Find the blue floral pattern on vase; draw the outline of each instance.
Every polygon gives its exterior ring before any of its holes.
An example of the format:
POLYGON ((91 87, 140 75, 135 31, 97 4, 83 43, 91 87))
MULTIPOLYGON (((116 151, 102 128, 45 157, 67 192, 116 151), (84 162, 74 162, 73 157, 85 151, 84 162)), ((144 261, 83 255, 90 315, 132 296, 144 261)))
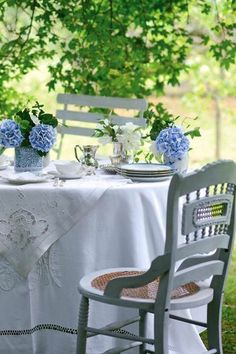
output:
POLYGON ((42 170, 43 166, 43 159, 38 153, 36 150, 30 147, 18 147, 16 148, 15 149, 15 153, 14 168, 16 172, 37 171, 38 171, 42 170))
POLYGON ((188 169, 188 152, 187 152, 180 158, 175 159, 171 158, 168 156, 164 154, 163 156, 163 160, 164 164, 169 166, 177 172, 186 173, 188 169))

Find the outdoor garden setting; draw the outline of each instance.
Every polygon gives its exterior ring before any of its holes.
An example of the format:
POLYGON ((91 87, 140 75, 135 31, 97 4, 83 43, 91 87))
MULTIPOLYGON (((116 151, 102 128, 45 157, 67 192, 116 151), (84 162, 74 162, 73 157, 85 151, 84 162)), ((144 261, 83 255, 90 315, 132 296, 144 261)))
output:
MULTIPOLYGON (((0 0, 0 300, 0 354, 76 354, 121 353, 121 339, 130 339, 130 328, 106 327, 106 319, 122 322, 130 310, 127 305, 130 287, 127 280, 118 295, 119 284, 105 274, 99 273, 100 269, 117 269, 126 269, 120 276, 141 279, 130 288, 145 289, 144 301, 130 307, 139 309, 139 333, 128 353, 183 354, 236 354, 236 255, 235 234, 236 155, 236 1, 230 0, 0 0), (203 295, 209 300, 196 299, 202 290, 201 286, 183 290, 184 284, 177 280, 179 272, 191 283, 208 279, 207 287, 218 295, 203 295), (173 297, 172 284, 182 291, 189 291, 193 299, 189 310, 181 296, 173 297), (91 297, 98 305, 90 310, 93 326, 86 328, 86 306, 91 297), (150 304, 159 292, 167 298, 158 309, 150 304), (182 274, 180 261, 194 272, 194 279, 182 274), (173 307, 178 315, 188 319, 186 323, 180 319, 166 317, 173 307), (154 341, 139 342, 145 338, 144 322, 148 333, 154 334, 154 341), (144 287, 158 282, 154 298, 149 298, 151 290, 144 287), (198 336, 200 322, 206 321, 210 333, 204 331, 198 336), (99 283, 93 288, 86 283, 89 273, 97 275, 90 284, 99 283), (194 252, 177 250, 180 240, 194 252), (101 331, 107 336, 97 336, 98 319, 102 321, 101 331), (209 269, 202 271, 204 250, 209 269), (144 311, 154 313, 155 323, 144 315, 144 311), (150 273, 157 272, 156 276, 142 275, 151 264, 150 273), (220 338, 221 300, 222 304, 222 347, 220 338), (107 303, 119 309, 102 311, 107 303), (210 246, 210 239, 218 237, 219 241, 210 246), (188 256, 196 257, 197 261, 185 261, 188 256), (157 327, 162 323, 163 328, 157 336, 157 327), (111 345, 116 345, 117 350, 109 351, 111 345), (92 338, 85 341, 87 331, 92 338), (155 319, 157 312, 163 321, 155 319), (157 348, 162 334, 163 343, 157 348), (160 258, 171 253, 171 258, 160 258), (137 286, 143 278, 145 284, 137 286), (169 327, 169 340, 165 335, 169 327)), ((141 297, 135 293, 131 298, 141 297)))

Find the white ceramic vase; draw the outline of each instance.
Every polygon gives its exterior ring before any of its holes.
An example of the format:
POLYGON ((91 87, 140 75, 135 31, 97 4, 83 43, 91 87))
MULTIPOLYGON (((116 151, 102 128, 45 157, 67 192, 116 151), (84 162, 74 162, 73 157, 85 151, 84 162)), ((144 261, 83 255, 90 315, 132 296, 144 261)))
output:
POLYGON ((188 169, 188 160, 189 162, 188 152, 186 152, 182 159, 173 160, 168 157, 169 156, 164 155, 163 160, 164 164, 168 165, 169 166, 175 170, 177 172, 186 173, 188 169))
POLYGON ((48 152, 46 156, 43 157, 43 166, 44 168, 48 166, 50 163, 50 152, 48 152))
POLYGON ((15 151, 14 168, 16 172, 22 172, 31 171, 29 172, 36 171, 41 171, 43 167, 43 158, 38 154, 37 150, 36 150, 31 147, 18 147, 14 149, 16 150, 15 151))

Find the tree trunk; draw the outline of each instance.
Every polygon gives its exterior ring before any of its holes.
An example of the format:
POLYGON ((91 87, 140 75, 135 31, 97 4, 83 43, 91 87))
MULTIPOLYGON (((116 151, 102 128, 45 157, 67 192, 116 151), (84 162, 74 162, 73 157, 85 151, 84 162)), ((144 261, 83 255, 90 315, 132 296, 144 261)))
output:
POLYGON ((219 95, 215 94, 214 96, 213 94, 213 99, 215 111, 215 158, 216 160, 220 159, 221 155, 221 121, 222 116, 220 106, 220 99, 219 95))

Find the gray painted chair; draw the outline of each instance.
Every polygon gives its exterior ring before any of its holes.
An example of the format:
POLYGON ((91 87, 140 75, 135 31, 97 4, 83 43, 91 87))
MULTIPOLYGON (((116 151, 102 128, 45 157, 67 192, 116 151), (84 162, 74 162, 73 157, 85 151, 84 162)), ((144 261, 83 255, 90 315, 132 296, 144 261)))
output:
POLYGON ((175 174, 171 180, 168 197, 165 253, 153 260, 149 269, 144 272, 140 272, 136 269, 110 269, 96 272, 82 278, 79 288, 82 295, 78 328, 77 354, 85 354, 87 337, 101 334, 131 340, 132 344, 110 350, 105 353, 119 353, 135 347, 139 347, 139 353, 145 353, 145 343, 153 344, 155 354, 168 354, 168 323, 170 318, 207 328, 208 338, 208 349, 205 353, 214 354, 212 353, 222 354, 221 329, 221 315, 224 285, 232 249, 235 230, 236 164, 232 161, 219 161, 208 165, 188 175, 175 174), (139 312, 139 316, 126 322, 109 325, 98 330, 87 326, 89 301, 90 299, 101 302, 120 306, 136 308, 139 312), (207 323, 186 319, 173 314, 173 311, 197 307, 203 305, 207 305, 207 323), (145 317, 147 312, 154 313, 154 339, 145 338, 145 317), (121 328, 139 319, 139 334, 135 337, 121 328), (178 226, 181 222, 182 243, 178 241, 178 226), (176 270, 176 262, 183 260, 180 266, 176 270), (211 281, 201 282, 212 276, 211 281), (179 211, 181 205, 182 213, 179 211))
POLYGON ((86 95, 68 94, 58 94, 57 98, 57 102, 64 105, 63 110, 57 110, 56 115, 63 125, 58 126, 58 132, 60 136, 60 140, 58 149, 56 149, 58 159, 60 156, 63 142, 64 134, 85 136, 92 137, 94 132, 95 125, 88 127, 78 126, 82 123, 97 123, 99 120, 104 118, 104 114, 100 113, 82 110, 85 108, 97 108, 111 111, 112 113, 116 109, 133 110, 138 113, 138 117, 132 117, 128 116, 111 114, 110 117, 115 124, 122 125, 129 121, 139 126, 145 126, 145 120, 142 115, 147 108, 147 101, 144 99, 120 98, 116 97, 90 96, 86 95), (79 123, 75 126, 68 126, 70 121, 79 123))

